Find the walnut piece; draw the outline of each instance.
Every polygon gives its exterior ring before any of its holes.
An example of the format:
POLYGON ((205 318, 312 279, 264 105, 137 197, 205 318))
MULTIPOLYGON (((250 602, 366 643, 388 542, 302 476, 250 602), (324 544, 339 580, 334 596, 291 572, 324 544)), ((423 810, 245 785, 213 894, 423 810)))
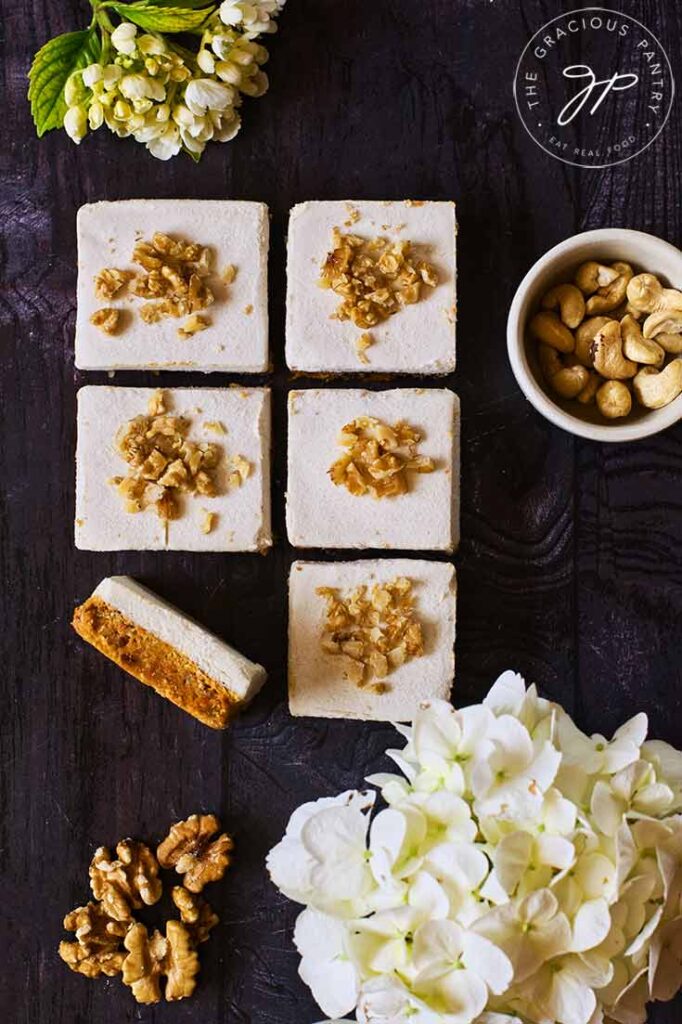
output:
POLYGON ((219 919, 205 899, 191 892, 183 886, 175 886, 172 890, 172 899, 180 914, 181 921, 187 928, 193 941, 197 945, 207 941, 211 930, 219 923, 219 919))
POLYGON ((187 339, 193 336, 193 335, 206 329, 210 326, 211 322, 209 318, 198 314, 192 314, 177 331, 179 337, 187 339))
POLYGON ((367 349, 373 345, 374 341, 372 335, 368 332, 363 332, 357 339, 355 343, 355 348, 360 362, 364 364, 368 364, 369 360, 365 353, 367 349))
POLYGON ((233 841, 225 832, 214 838, 220 827, 220 822, 215 815, 194 815, 173 825, 168 835, 157 848, 158 862, 165 868, 173 868, 184 877, 183 884, 190 892, 199 893, 207 883, 219 880, 231 863, 230 854, 233 848, 233 841))
POLYGON ((91 887, 94 897, 101 902, 103 912, 115 921, 131 921, 133 909, 138 909, 145 905, 151 906, 160 899, 162 888, 158 875, 158 864, 152 852, 145 844, 128 839, 120 841, 116 848, 117 859, 113 860, 107 847, 101 847, 96 850, 89 869, 91 887))
MULTIPOLYGON (((98 299, 109 301, 128 283, 130 293, 135 297, 154 300, 141 305, 139 315, 146 324, 156 323, 168 317, 178 318, 185 316, 191 317, 177 332, 182 337, 189 337, 208 326, 210 321, 196 315, 215 301, 215 295, 206 280, 212 272, 212 256, 210 248, 201 244, 173 238, 166 234, 156 231, 151 241, 140 240, 133 249, 132 261, 142 269, 138 272, 126 271, 115 268, 104 268, 95 276, 95 292, 98 299)), ((109 333, 115 332, 97 324, 109 333)), ((106 311, 98 311, 96 316, 106 311)))
POLYGON ((112 336, 116 334, 120 325, 120 310, 110 307, 106 307, 97 310, 90 316, 90 323, 107 335, 112 336))
MULTIPOLYGON (((218 494, 218 472, 224 459, 221 446, 207 442, 194 442, 187 439, 191 424, 186 417, 169 414, 166 393, 158 389, 150 399, 148 414, 135 417, 120 428, 116 438, 116 448, 129 467, 126 476, 113 478, 110 482, 117 487, 127 512, 134 514, 153 507, 160 519, 166 521, 178 518, 181 512, 180 496, 186 494, 213 497, 218 494)), ((237 455, 232 458, 232 464, 243 458, 237 455)))
POLYGON ((125 955, 121 948, 121 942, 129 926, 128 921, 117 921, 109 916, 102 904, 89 902, 86 906, 79 907, 67 914, 63 921, 65 930, 75 933, 76 941, 61 941, 58 954, 73 971, 93 979, 101 975, 112 976, 120 973, 125 955))
MULTIPOLYGON (((337 588, 319 587, 316 592, 326 600, 326 618, 323 626, 321 645, 326 654, 347 658, 346 677, 361 689, 376 680, 383 680, 395 669, 412 658, 421 656, 424 652, 422 625, 416 614, 411 580, 400 576, 391 582, 374 584, 370 590, 366 585, 357 586, 350 594, 341 597, 337 588)), ((375 682, 372 687, 380 693, 388 689, 387 683, 375 682)))
POLYGON ((201 532, 207 535, 212 531, 218 518, 216 513, 202 509, 201 532))
POLYGON ((329 472, 333 483, 338 486, 343 484, 355 497, 369 493, 374 498, 394 497, 406 493, 409 489, 409 472, 429 473, 434 471, 435 465, 432 459, 416 454, 421 438, 420 433, 404 421, 391 426, 375 418, 360 417, 343 427, 338 442, 347 450, 330 468, 329 472))
POLYGON ((422 296, 422 285, 437 286, 438 278, 435 269, 426 261, 414 258, 410 240, 391 242, 381 237, 365 239, 353 234, 343 234, 335 227, 332 233, 332 250, 327 254, 318 284, 323 288, 332 290, 343 300, 332 316, 342 321, 349 320, 362 329, 374 327, 407 305, 417 303, 422 296))
POLYGON ((95 294, 98 300, 107 301, 112 299, 121 291, 134 275, 129 271, 125 271, 114 268, 104 268, 95 277, 94 282, 95 294))
POLYGON ((165 996, 166 1001, 175 1001, 191 996, 196 986, 196 977, 200 968, 198 955, 193 947, 192 937, 188 929, 181 921, 171 920, 166 923, 166 937, 157 930, 150 936, 145 926, 140 923, 134 924, 127 933, 124 942, 127 952, 122 967, 122 979, 124 984, 131 988, 134 997, 139 1004, 157 1004, 161 998, 161 978, 166 977, 165 996))

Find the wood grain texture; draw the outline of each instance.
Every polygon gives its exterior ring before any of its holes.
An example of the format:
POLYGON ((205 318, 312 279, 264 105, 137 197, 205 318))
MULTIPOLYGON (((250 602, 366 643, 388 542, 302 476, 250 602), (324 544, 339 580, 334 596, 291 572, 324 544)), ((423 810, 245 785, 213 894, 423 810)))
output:
MULTIPOLYGON (((583 728, 606 732, 638 708, 649 712, 652 734, 682 744, 682 426, 642 443, 608 448, 573 439, 547 425, 524 400, 505 361, 505 323, 508 304, 521 275, 543 250, 577 230, 609 224, 643 228, 679 244, 682 234, 679 192, 682 133, 676 111, 659 140, 634 161, 603 171, 583 171, 550 159, 528 138, 513 108, 512 81, 516 60, 531 33, 571 4, 530 0, 290 0, 271 48, 271 94, 246 106, 243 131, 233 144, 209 147, 199 168, 183 157, 160 165, 135 143, 100 132, 77 148, 61 133, 35 140, 25 99, 25 77, 32 53, 49 36, 84 24, 87 5, 72 0, 6 1, 1 216, 3 243, 1 422, 3 679, 0 864, 3 876, 3 969, 0 973, 0 1007, 14 1024, 102 1024, 113 1021, 231 1024, 308 1024, 321 1018, 299 978, 291 931, 297 910, 270 887, 262 862, 298 803, 358 785, 365 774, 385 766, 383 753, 393 730, 381 725, 290 719, 285 707, 285 579, 293 554, 283 537, 286 375, 283 364, 284 234, 288 207, 306 198, 456 198, 459 204, 460 321, 458 370, 452 381, 463 407, 463 544, 456 561, 460 581, 457 702, 479 699, 500 669, 515 667, 576 713, 583 728), (150 196, 260 199, 272 210, 271 305, 276 449, 273 494, 277 546, 269 556, 75 552, 72 541, 76 386, 108 378, 74 373, 75 212, 85 201, 150 196), (196 810, 217 810, 237 838, 237 864, 212 894, 222 922, 203 952, 202 982, 194 999, 178 1005, 139 1009, 117 979, 95 984, 70 973, 55 954, 64 913, 87 897, 87 865, 94 846, 128 835, 157 839, 170 821, 196 810), (107 573, 133 574, 266 666, 271 679, 248 713, 225 735, 214 734, 131 681, 80 641, 68 626, 72 610, 107 573)), ((682 12, 674 0, 621 0, 619 6, 648 24, 667 45, 681 83, 682 12)), ((674 1024, 682 1011, 682 1001, 652 1011, 654 1024, 674 1024)), ((159 379, 146 374, 120 374, 117 383, 151 384, 159 379)), ((178 373, 172 383, 198 384, 200 377, 178 373)))

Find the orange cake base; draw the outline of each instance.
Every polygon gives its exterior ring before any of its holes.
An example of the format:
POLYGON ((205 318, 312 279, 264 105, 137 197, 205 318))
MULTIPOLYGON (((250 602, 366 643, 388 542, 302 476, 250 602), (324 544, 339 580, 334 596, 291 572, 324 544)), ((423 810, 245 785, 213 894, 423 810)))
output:
POLYGON ((72 625, 80 636, 132 676, 208 726, 217 729, 224 729, 244 704, 221 683, 211 678, 189 658, 170 645, 128 619, 117 609, 97 596, 92 596, 75 610, 72 625))

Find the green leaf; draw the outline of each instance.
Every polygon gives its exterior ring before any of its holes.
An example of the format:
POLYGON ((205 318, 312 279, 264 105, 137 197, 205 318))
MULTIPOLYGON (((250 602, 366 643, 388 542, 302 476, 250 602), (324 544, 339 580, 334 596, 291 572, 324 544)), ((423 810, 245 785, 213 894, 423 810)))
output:
POLYGON ((107 5, 123 18, 148 31, 173 33, 180 32, 191 32, 202 27, 213 9, 204 7, 199 9, 179 5, 169 6, 163 3, 149 3, 145 2, 125 3, 114 3, 107 5))
POLYGON ((139 0, 147 7, 178 8, 184 10, 188 10, 205 9, 209 8, 214 9, 216 6, 215 0, 139 0))
POLYGON ((34 122, 39 137, 51 130, 61 127, 67 110, 63 94, 66 81, 73 72, 98 60, 101 52, 101 42, 97 29, 92 27, 85 30, 59 35, 48 42, 36 54, 29 72, 29 82, 28 97, 34 122))

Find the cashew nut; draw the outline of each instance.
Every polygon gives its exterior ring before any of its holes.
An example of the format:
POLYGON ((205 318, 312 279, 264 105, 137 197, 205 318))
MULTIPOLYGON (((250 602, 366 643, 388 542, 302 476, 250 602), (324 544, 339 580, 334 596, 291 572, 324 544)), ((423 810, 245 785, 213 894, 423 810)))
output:
POLYGON ((596 392, 603 383, 603 379, 595 372, 590 372, 588 380, 582 390, 577 396, 577 401, 585 405, 590 404, 595 401, 596 392))
POLYGON ((657 337, 661 334, 682 334, 682 311, 663 310, 649 315, 644 322, 643 329, 643 334, 645 338, 652 338, 657 337))
POLYGON ((589 371, 584 367, 577 364, 570 366, 564 366, 557 351, 549 346, 541 344, 538 351, 541 368, 544 376, 551 388, 563 398, 575 398, 583 389, 588 381, 589 371))
POLYGON ((591 353, 594 367, 601 376, 610 379, 622 379, 634 377, 638 370, 637 364, 623 356, 620 323, 611 319, 596 335, 591 346, 591 353))
POLYGON ((576 328, 582 321, 585 314, 585 301, 581 291, 574 285, 567 283, 555 286, 545 295, 542 301, 542 307, 546 310, 554 310, 559 309, 562 322, 569 328, 576 328))
POLYGON ((599 330, 609 322, 611 318, 604 316, 598 316, 584 320, 574 332, 575 342, 575 356, 581 364, 590 367, 592 364, 592 359, 590 354, 591 344, 599 330))
POLYGON ((626 300, 627 286, 633 275, 633 271, 629 264, 622 262, 615 262, 612 266, 613 271, 617 271, 617 277, 609 284, 600 288, 586 302, 586 312, 588 316, 610 312, 614 310, 626 300))
POLYGON ((630 315, 626 315, 620 320, 621 335, 623 346, 623 352, 626 357, 636 362, 660 367, 663 363, 665 358, 665 351, 656 341, 644 338, 640 327, 636 320, 630 315))
POLYGON ((591 295, 600 288, 607 286, 616 280, 620 273, 613 268, 600 264, 595 261, 589 261, 582 264, 578 269, 574 278, 576 286, 586 295, 591 295))
POLYGON ((682 311, 682 292, 676 289, 664 288, 656 276, 649 273, 643 273, 635 276, 629 282, 627 289, 628 301, 637 309, 646 313, 654 313, 666 310, 677 310, 682 311))
POLYGON ((575 345, 573 336, 566 326, 561 321, 556 313, 548 311, 543 311, 536 314, 529 323, 529 329, 531 336, 540 342, 553 348, 560 352, 572 352, 575 345))
POLYGON ((627 416, 630 412, 632 407, 632 399, 629 388, 619 380, 609 380, 602 384, 596 394, 596 402, 599 410, 604 417, 611 419, 627 416))
POLYGON ((656 342, 668 353, 678 355, 682 354, 682 334, 668 333, 661 333, 656 336, 656 342))
POLYGON ((667 405, 682 394, 682 359, 674 359, 662 370, 657 370, 649 365, 642 368, 633 380, 633 387, 638 401, 648 409, 659 409, 667 405))

